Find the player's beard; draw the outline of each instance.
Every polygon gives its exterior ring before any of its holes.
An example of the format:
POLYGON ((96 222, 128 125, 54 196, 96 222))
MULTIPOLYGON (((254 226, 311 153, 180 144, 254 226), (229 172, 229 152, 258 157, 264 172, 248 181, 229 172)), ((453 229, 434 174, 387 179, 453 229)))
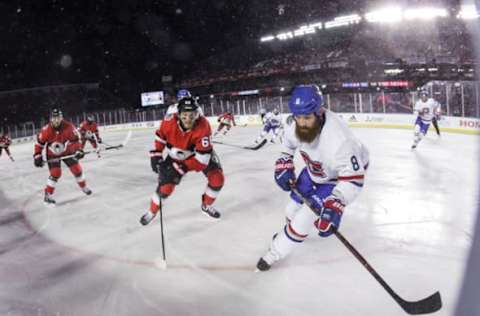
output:
POLYGON ((306 143, 310 143, 314 141, 314 140, 318 135, 320 131, 323 124, 322 125, 322 120, 318 117, 316 117, 315 123, 313 127, 299 127, 298 123, 297 125, 296 123, 295 129, 295 133, 298 139, 302 142, 306 143))

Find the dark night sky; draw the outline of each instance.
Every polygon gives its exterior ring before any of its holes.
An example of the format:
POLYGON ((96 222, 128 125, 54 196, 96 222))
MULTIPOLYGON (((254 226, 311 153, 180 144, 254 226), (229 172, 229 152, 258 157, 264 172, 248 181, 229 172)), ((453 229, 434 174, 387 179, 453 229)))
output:
POLYGON ((0 90, 6 90, 46 85, 85 82, 101 82, 103 86, 116 93, 158 87, 162 75, 171 74, 178 78, 192 71, 197 63, 228 48, 241 47, 244 43, 258 41, 259 37, 270 31, 295 26, 305 21, 316 21, 343 13, 351 13, 354 9, 373 2, 360 0, 324 1, 307 0, 297 1, 274 0, 270 1, 246 0, 239 1, 209 0, 183 1, 139 0, 108 1, 78 0, 63 1, 57 0, 31 0, 27 1, 0 1, 0 31, 2 42, 0 53, 2 72, 0 90), (285 14, 279 17, 277 7, 279 3, 285 3, 285 14))

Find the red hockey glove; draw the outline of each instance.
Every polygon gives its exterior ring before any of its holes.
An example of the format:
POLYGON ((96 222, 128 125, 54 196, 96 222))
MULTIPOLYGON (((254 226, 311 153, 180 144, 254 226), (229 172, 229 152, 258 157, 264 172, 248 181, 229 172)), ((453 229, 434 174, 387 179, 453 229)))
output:
POLYGON ((291 191, 291 185, 295 182, 296 178, 295 173, 295 169, 292 157, 282 157, 276 160, 275 165, 274 177, 277 184, 279 186, 285 191, 291 191))
POLYGON ((338 229, 340 224, 341 219, 345 205, 336 197, 332 195, 327 198, 323 203, 323 209, 322 213, 319 218, 315 223, 315 224, 319 231, 319 235, 322 237, 327 237, 332 234, 334 229, 338 229))

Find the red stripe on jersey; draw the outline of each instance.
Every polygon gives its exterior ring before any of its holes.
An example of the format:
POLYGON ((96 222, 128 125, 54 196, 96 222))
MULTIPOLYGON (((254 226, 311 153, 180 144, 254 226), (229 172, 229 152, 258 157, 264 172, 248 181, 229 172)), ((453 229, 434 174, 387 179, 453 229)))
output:
POLYGON ((338 179, 339 181, 343 181, 358 180, 364 179, 364 175, 359 175, 355 176, 339 176, 338 179))

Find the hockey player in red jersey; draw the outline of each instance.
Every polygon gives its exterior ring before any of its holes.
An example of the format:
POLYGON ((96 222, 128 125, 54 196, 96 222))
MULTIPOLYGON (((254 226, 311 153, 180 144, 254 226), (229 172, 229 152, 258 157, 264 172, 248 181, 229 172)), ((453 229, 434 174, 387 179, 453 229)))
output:
POLYGON ((9 147, 11 143, 11 140, 8 135, 1 133, 0 134, 0 158, 4 149, 12 162, 14 161, 14 160, 10 152, 9 147))
POLYGON ((64 119, 61 111, 55 108, 51 113, 50 122, 42 128, 40 132, 37 136, 37 141, 34 147, 34 165, 37 167, 43 167, 45 163, 42 157, 42 153, 45 148, 46 153, 46 157, 50 174, 44 192, 45 192, 44 201, 46 205, 53 205, 56 203, 52 196, 55 190, 56 185, 61 175, 61 163, 63 161, 67 165, 74 176, 79 186, 85 194, 89 195, 93 192, 87 187, 86 183, 79 160, 85 156, 80 141, 80 134, 72 123, 64 119))
POLYGON ((152 170, 159 175, 157 188, 151 199, 149 211, 142 216, 140 221, 143 226, 149 224, 161 208, 162 200, 168 198, 186 173, 192 171, 202 171, 207 178, 207 186, 201 198, 201 208, 204 213, 214 218, 219 218, 221 213, 212 206, 224 183, 224 174, 218 158, 211 145, 211 129, 207 119, 199 114, 197 101, 189 96, 180 100, 177 113, 160 122, 160 127, 156 130, 155 149, 150 152, 152 170), (167 149, 167 156, 163 158, 163 151, 167 149))
POLYGON ((96 152, 98 157, 100 157, 99 146, 98 148, 97 141, 99 145, 102 143, 102 139, 100 138, 98 128, 93 115, 88 115, 85 121, 80 124, 79 130, 81 137, 82 149, 84 149, 87 139, 96 152))
POLYGON ((226 135, 229 130, 231 129, 232 125, 236 126, 235 120, 234 117, 231 112, 225 112, 218 117, 217 121, 219 122, 219 126, 214 134, 214 136, 218 135, 225 126, 225 130, 223 131, 223 135, 226 135))

